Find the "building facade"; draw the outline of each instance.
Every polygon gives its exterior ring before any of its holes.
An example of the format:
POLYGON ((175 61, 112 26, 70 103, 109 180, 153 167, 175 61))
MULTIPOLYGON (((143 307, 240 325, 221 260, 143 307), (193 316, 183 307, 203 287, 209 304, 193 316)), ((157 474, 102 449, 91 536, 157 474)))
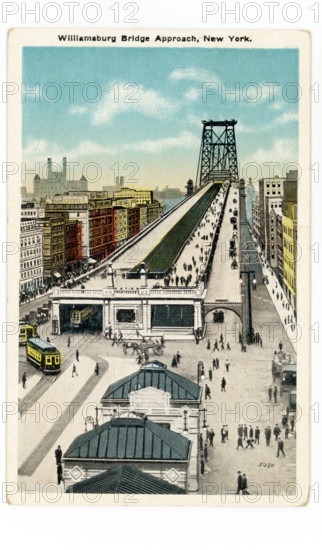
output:
POLYGON ((43 222, 35 218, 33 219, 22 217, 20 225, 20 291, 23 292, 37 290, 43 286, 43 222))
POLYGON ((124 242, 125 242, 128 237, 128 216, 127 209, 122 207, 113 207, 114 212, 115 240, 118 246, 124 242))
POLYGON ((285 291, 293 307, 296 307, 296 272, 297 250, 297 224, 296 205, 287 209, 287 215, 283 215, 283 275, 285 291))
POLYGON ((266 198, 279 199, 283 198, 283 181, 278 175, 273 178, 263 178, 259 180, 259 219, 260 223, 259 230, 259 237, 261 246, 264 251, 267 252, 267 239, 266 241, 267 233, 266 231, 267 227, 267 218, 269 217, 270 209, 268 209, 270 204, 266 200, 266 198))
POLYGON ((75 219, 68 219, 65 224, 66 234, 66 251, 67 269, 72 268, 75 264, 79 266, 83 258, 82 235, 82 223, 75 219))
MULTIPOLYGON (((70 180, 67 173, 68 165, 66 157, 64 156, 62 170, 53 170, 53 165, 51 157, 47 159, 47 178, 41 178, 38 174, 34 177, 33 184, 34 190, 33 194, 36 200, 44 199, 48 196, 51 196, 55 194, 61 194, 73 190, 80 192, 87 191, 88 189, 88 183, 84 175, 78 180, 70 180)), ((58 165, 57 168, 61 168, 58 165)))
POLYGON ((68 215, 62 216, 55 216, 45 218, 43 222, 43 253, 44 275, 44 280, 48 283, 58 283, 64 275, 65 273, 67 261, 66 248, 66 223, 68 219, 68 215))
POLYGON ((75 474, 78 482, 92 478, 109 470, 119 464, 127 464, 138 468, 146 473, 168 482, 173 478, 173 483, 187 492, 187 475, 191 449, 191 441, 185 437, 150 421, 146 418, 139 418, 136 414, 131 417, 118 417, 76 437, 63 456, 64 476, 65 489, 75 483, 75 474))
POLYGON ((134 189, 123 187, 118 191, 113 193, 114 199, 121 199, 128 198, 132 199, 135 203, 139 205, 141 204, 145 204, 153 202, 153 191, 144 189, 134 189))
POLYGON ((152 361, 143 365, 140 370, 113 384, 108 388, 101 400, 103 418, 106 422, 117 416, 126 415, 132 411, 144 415, 150 420, 190 439, 191 443, 191 451, 188 469, 188 491, 197 491, 199 487, 199 457, 200 409, 202 389, 199 385, 167 369, 166 365, 158 361, 152 361))

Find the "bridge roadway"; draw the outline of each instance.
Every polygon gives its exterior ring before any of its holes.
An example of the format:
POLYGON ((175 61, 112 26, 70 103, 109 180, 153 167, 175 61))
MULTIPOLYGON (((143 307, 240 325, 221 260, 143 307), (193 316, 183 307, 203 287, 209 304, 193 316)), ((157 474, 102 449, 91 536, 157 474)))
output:
POLYGON ((241 296, 239 266, 239 256, 236 257, 238 268, 233 270, 231 267, 232 260, 229 256, 229 242, 233 234, 233 228, 230 219, 233 214, 229 210, 238 207, 238 202, 234 204, 233 200, 238 198, 238 192, 235 188, 231 187, 228 196, 216 250, 209 279, 205 304, 211 304, 217 301, 228 301, 232 303, 241 303, 241 296))

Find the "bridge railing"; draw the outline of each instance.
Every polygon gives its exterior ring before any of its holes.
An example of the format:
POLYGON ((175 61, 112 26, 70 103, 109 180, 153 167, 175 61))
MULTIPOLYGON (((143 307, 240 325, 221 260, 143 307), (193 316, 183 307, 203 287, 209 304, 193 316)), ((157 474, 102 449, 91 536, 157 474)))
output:
POLYGON ((200 283, 197 287, 191 288, 147 288, 125 289, 106 288, 101 290, 83 289, 71 289, 55 288, 53 291, 53 299, 58 298, 76 298, 95 297, 99 298, 125 296, 130 297, 146 296, 161 297, 173 296, 182 297, 202 297, 205 291, 204 283, 200 283))

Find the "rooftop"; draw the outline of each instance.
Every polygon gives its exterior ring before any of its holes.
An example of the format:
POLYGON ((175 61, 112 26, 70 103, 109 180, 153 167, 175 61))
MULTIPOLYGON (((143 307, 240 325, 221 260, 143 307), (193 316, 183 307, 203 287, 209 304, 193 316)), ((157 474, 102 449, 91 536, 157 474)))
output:
POLYGON ((186 492, 177 486, 164 481, 127 464, 119 464, 109 470, 84 481, 79 482, 68 488, 66 492, 71 493, 85 493, 108 494, 112 493, 131 494, 183 494, 186 492))
POLYGON ((141 369, 109 386, 102 398, 102 401, 109 399, 113 400, 122 399, 129 399, 130 393, 144 388, 151 387, 162 390, 171 394, 171 399, 176 400, 195 401, 201 399, 202 388, 197 384, 180 375, 168 370, 166 365, 156 360, 143 364, 141 369))
POLYGON ((64 455, 64 459, 132 460, 145 461, 159 460, 172 461, 187 461, 189 458, 191 442, 185 437, 146 419, 125 417, 127 418, 116 418, 88 432, 76 437, 64 455))

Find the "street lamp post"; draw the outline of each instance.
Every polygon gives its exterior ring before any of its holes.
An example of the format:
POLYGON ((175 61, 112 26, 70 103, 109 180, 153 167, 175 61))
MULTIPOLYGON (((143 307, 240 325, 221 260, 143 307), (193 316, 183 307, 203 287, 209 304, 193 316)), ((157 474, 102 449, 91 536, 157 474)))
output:
POLYGON ((203 424, 202 428, 205 432, 207 430, 206 417, 206 409, 205 406, 202 410, 203 414, 203 424))
MULTIPOLYGON (((251 274, 255 275, 255 270, 241 270, 240 273, 246 275, 246 287, 244 295, 245 296, 243 305, 245 309, 245 312, 243 316, 245 324, 246 334, 247 339, 248 337, 248 343, 251 343, 251 335, 253 330, 252 323, 252 318, 251 295, 251 285, 250 276, 251 274)), ((245 283, 244 282, 242 276, 241 278, 241 284, 245 283)))
POLYGON ((198 376, 197 375, 198 384, 199 386, 200 380, 200 379, 203 380, 205 379, 204 365, 202 361, 199 361, 197 366, 197 370, 198 376))

